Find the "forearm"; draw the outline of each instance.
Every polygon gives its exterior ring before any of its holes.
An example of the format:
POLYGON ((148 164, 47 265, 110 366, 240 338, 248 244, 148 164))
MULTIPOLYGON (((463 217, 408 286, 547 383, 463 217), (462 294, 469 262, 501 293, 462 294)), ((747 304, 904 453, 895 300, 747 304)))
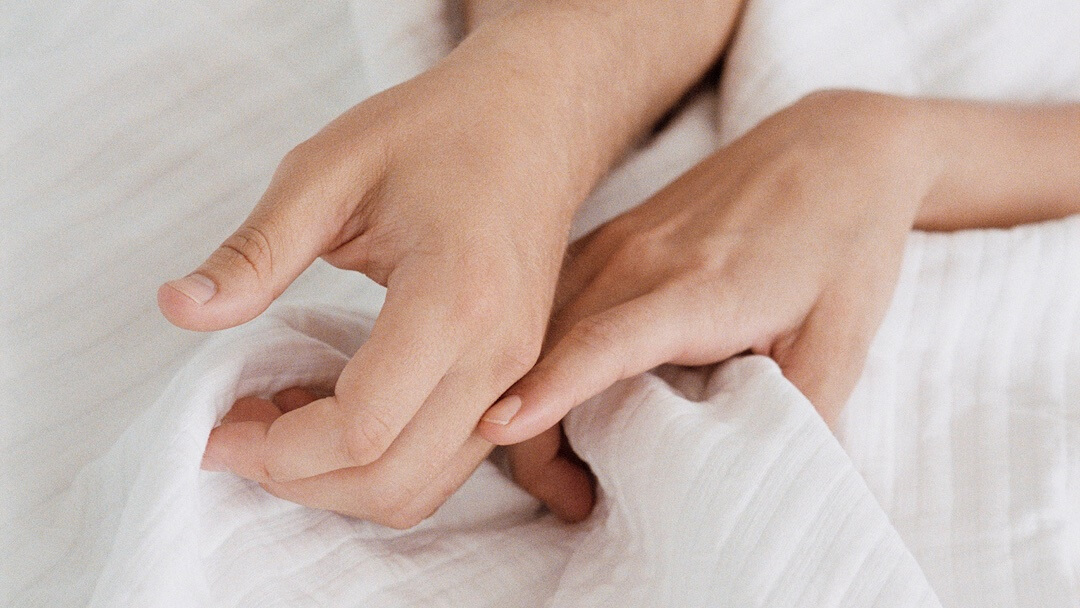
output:
POLYGON ((985 227, 1001 227, 1062 217, 1080 212, 1080 104, 1042 105, 1013 105, 943 100, 914 100, 919 129, 930 138, 933 149, 937 150, 940 175, 919 209, 915 227, 926 230, 950 230, 985 227))
POLYGON ((550 127, 560 131, 560 144, 565 148, 575 187, 571 198, 582 199, 624 151, 685 93, 717 59, 732 32, 742 0, 704 0, 671 4, 670 0, 532 0, 468 0, 465 14, 473 31, 453 54, 473 64, 492 65, 532 88, 533 97, 550 108, 531 107, 527 118, 561 123, 550 127))
POLYGON ((466 32, 471 33, 481 24, 503 15, 509 11, 521 5, 524 0, 465 0, 461 3, 464 14, 464 23, 466 32))

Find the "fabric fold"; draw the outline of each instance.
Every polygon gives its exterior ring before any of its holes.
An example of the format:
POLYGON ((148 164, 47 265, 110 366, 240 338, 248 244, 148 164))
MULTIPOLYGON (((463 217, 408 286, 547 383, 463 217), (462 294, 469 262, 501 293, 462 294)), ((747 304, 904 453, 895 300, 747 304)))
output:
MULTIPOLYGON (((2 458, 14 463, 12 516, 4 518, 0 605, 25 607, 382 606, 921 606, 1058 608, 1080 601, 1080 217, 1010 229, 911 236, 896 294, 841 423, 839 442, 770 361, 752 356, 698 371, 665 368, 620 383, 571 413, 567 434, 600 478, 600 502, 592 518, 580 526, 562 525, 488 462, 429 520, 405 533, 287 503, 234 476, 198 470, 208 432, 236 397, 302 384, 329 384, 366 336, 381 292, 320 264, 311 269, 261 319, 203 343, 169 334, 148 298, 163 269, 190 263, 251 207, 281 153, 359 98, 425 69, 450 47, 452 3, 432 0, 386 3, 249 2, 231 6, 151 1, 137 11, 116 0, 91 0, 71 13, 38 3, 20 40, 46 40, 8 58, 21 87, 9 88, 18 121, 1 155, 12 164, 16 206, 10 265, 51 283, 10 290, 3 303, 20 341, 5 358, 18 385, 2 458), (127 420, 141 412, 110 449, 109 419, 127 420), (188 360, 156 400, 158 383, 188 360)), ((644 199, 713 150, 810 90, 840 86, 914 94, 1024 100, 1080 100, 1080 5, 1073 0, 880 0, 751 0, 726 60, 719 91, 702 93, 603 182, 576 218, 578 235, 644 199)))
POLYGON ((706 370, 665 370, 670 383, 654 373, 620 383, 574 412, 567 429, 572 442, 598 475, 601 502, 588 524, 578 527, 557 523, 489 462, 436 515, 413 530, 402 532, 284 502, 229 474, 201 472, 198 467, 209 430, 238 396, 266 395, 290 386, 330 384, 372 327, 369 316, 323 307, 281 306, 254 323, 211 340, 106 456, 84 470, 55 514, 59 519, 82 516, 85 522, 52 539, 56 551, 52 567, 15 599, 19 606, 52 606, 89 594, 89 606, 340 605, 369 602, 379 605, 502 605, 512 597, 520 605, 581 605, 677 606, 885 606, 938 605, 918 567, 835 439, 804 397, 784 379, 773 361, 760 357, 743 358, 706 370), (64 546, 96 549, 66 554, 64 546))

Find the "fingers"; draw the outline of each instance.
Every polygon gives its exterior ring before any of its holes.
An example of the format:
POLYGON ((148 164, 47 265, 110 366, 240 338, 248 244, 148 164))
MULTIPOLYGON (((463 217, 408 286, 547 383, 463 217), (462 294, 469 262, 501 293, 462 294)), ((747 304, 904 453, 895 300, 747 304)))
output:
MULTIPOLYGON (((810 313, 789 347, 774 355, 784 374, 809 400, 830 427, 834 425, 860 377, 871 342, 884 314, 884 306, 869 305, 859 300, 870 297, 881 298, 880 293, 864 283, 845 293, 826 294, 810 313)), ((886 284, 884 302, 888 300, 889 288, 886 284)))
POLYGON ((159 307, 169 321, 181 327, 202 331, 222 329, 244 323, 261 313, 304 270, 318 257, 326 241, 326 231, 321 218, 307 217, 309 212, 299 205, 280 202, 275 206, 264 203, 193 273, 162 285, 158 292, 159 307))
POLYGON ((321 474, 338 469, 366 465, 382 456, 439 384, 457 357, 462 339, 454 325, 447 322, 446 298, 428 285, 422 290, 412 289, 412 285, 391 283, 384 306, 368 340, 347 364, 337 382, 335 394, 284 414, 273 423, 266 436, 266 468, 275 481, 287 481, 321 474))
POLYGON ((263 445, 266 433, 271 423, 281 415, 281 411, 270 401, 254 397, 246 397, 237 401, 223 419, 220 425, 211 431, 202 462, 201 468, 211 471, 230 471, 249 479, 264 480, 268 478, 264 467, 262 454, 250 448, 263 445))
POLYGON ((568 304, 574 300, 601 272, 605 264, 617 247, 618 241, 612 238, 606 238, 605 230, 609 225, 605 224, 570 244, 565 255, 557 285, 554 299, 553 312, 557 314, 568 304))
POLYGON ((411 528, 433 514, 473 472, 491 450, 491 444, 474 435, 467 440, 436 476, 417 489, 403 485, 396 472, 381 467, 382 460, 371 466, 342 469, 318 476, 286 482, 267 481, 261 484, 269 493, 284 499, 311 507, 328 510, 398 529, 411 528))
POLYGON ((446 374, 424 404, 405 425, 397 437, 379 458, 375 465, 385 470, 388 476, 399 480, 400 485, 408 491, 416 492, 449 465, 463 441, 474 433, 477 421, 490 403, 498 397, 505 386, 496 387, 483 380, 484 370, 455 367, 446 374))
MULTIPOLYGON (((442 475, 445 469, 455 467, 454 459, 459 458, 462 443, 480 441, 480 436, 472 437, 478 419, 486 407, 502 391, 477 380, 482 374, 474 370, 453 370, 447 373, 428 397, 423 407, 405 422, 400 432, 385 451, 370 463, 362 467, 365 477, 393 480, 393 494, 412 498, 418 495, 442 475)), ((482 441, 490 450, 491 444, 482 441)), ((306 407, 317 405, 317 401, 306 407)))
POLYGON ((369 466, 342 469, 318 476, 287 482, 276 482, 268 477, 258 454, 249 449, 281 413, 279 407, 303 407, 317 399, 317 393, 308 388, 290 388, 276 394, 271 401, 250 397, 239 400, 211 434, 203 461, 205 470, 228 471, 258 482, 271 494, 306 506, 332 511, 400 529, 412 527, 433 513, 469 476, 490 451, 492 445, 477 436, 470 437, 432 478, 419 483, 410 483, 409 478, 388 459, 369 466), (246 449, 231 449, 234 444, 246 449))
POLYGON ((552 319, 549 325, 547 339, 556 343, 573 327, 582 320, 604 310, 609 309, 653 291, 655 286, 646 277, 635 277, 631 279, 616 273, 599 273, 589 285, 576 295, 574 299, 566 303, 552 319))
POLYGON ((306 387, 292 387, 279 392, 273 396, 272 401, 275 406, 279 409, 281 413, 286 413, 307 405, 312 402, 329 395, 325 392, 321 394, 314 389, 306 387))
POLYGON ((618 380, 644 372, 675 357, 685 340, 684 321, 674 312, 680 305, 671 291, 658 291, 624 303, 583 319, 571 327, 562 339, 539 361, 535 367, 508 391, 508 395, 490 408, 478 426, 479 432, 491 442, 504 445, 521 442, 555 425, 569 410, 605 389, 618 380), (518 406, 516 412, 507 412, 509 406, 518 406))
POLYGON ((347 217, 346 208, 356 188, 355 181, 373 183, 377 177, 374 170, 365 172, 364 156, 358 156, 348 171, 339 169, 327 159, 306 151, 314 147, 308 144, 289 154, 277 171, 267 191, 243 224, 190 275, 163 284, 158 291, 158 306, 169 321, 183 328, 202 331, 218 330, 244 323, 261 313, 320 255, 326 251, 340 234, 347 217))
POLYGON ((544 504, 562 520, 573 523, 584 520, 591 512, 594 502, 594 480, 584 464, 569 451, 560 425, 548 429, 537 436, 524 442, 507 447, 507 454, 514 481, 544 504))

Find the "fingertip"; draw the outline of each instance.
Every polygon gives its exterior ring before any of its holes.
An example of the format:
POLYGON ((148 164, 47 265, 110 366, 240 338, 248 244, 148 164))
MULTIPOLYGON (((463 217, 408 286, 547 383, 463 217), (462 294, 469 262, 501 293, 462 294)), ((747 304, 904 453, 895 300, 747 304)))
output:
POLYGON ((201 469, 213 472, 225 472, 230 470, 228 464, 229 457, 227 448, 222 445, 222 433, 218 430, 230 423, 224 422, 211 430, 203 454, 200 466, 201 469))
POLYGON ((202 459, 201 469, 218 472, 230 471, 247 478, 262 481, 266 479, 265 469, 259 457, 261 444, 271 423, 281 415, 281 411, 270 401, 256 397, 247 397, 237 400, 223 418, 220 425, 211 430, 202 459))
POLYGON ((165 318, 174 325, 183 329, 195 331, 214 331, 232 326, 222 321, 215 312, 216 306, 210 306, 210 301, 200 302, 192 297, 177 286, 178 281, 169 281, 160 286, 157 295, 157 301, 159 309, 165 318))
POLYGON ((210 447, 209 443, 204 451, 200 465, 200 469, 209 472, 227 472, 229 471, 228 467, 220 457, 210 447))
POLYGON ((557 424, 575 404, 565 404, 562 400, 542 397, 534 386, 521 393, 507 397, 493 405, 479 422, 477 427, 478 433, 488 441, 497 445, 509 445, 529 440, 557 424), (496 411, 508 401, 514 404, 513 414, 508 417, 502 412, 496 411))
POLYGON ((542 500, 552 512, 563 521, 570 523, 578 523, 588 518, 595 504, 595 486, 592 476, 580 466, 563 458, 558 458, 550 463, 547 472, 555 489, 542 500))
POLYGON ((595 503, 594 482, 592 476, 582 465, 572 462, 564 457, 557 457, 538 469, 528 474, 520 476, 517 480, 528 492, 538 499, 554 514, 560 519, 568 523, 575 523, 585 520, 590 514, 595 503))
POLYGON ((281 409, 273 402, 254 396, 239 398, 222 419, 222 423, 226 423, 250 421, 260 421, 270 423, 282 414, 281 409))
MULTIPOLYGON (((213 428, 211 432, 204 450, 200 465, 200 469, 212 472, 228 472, 232 469, 229 464, 230 458, 227 447, 223 446, 222 435, 219 431, 224 425, 213 428)), ((226 434, 230 429, 226 429, 226 434)))
POLYGON ((219 291, 215 282, 200 274, 193 274, 182 278, 164 283, 159 288, 157 294, 157 304, 164 317, 172 324, 183 329, 198 331, 215 331, 232 327, 247 322, 262 313, 269 305, 272 300, 262 297, 256 292, 232 294, 225 290, 219 291))
POLYGON ((529 438, 517 438, 515 433, 505 425, 498 424, 486 421, 482 419, 478 423, 477 428, 477 432, 484 440, 495 445, 505 446, 514 444, 529 438))
POLYGON ((259 482, 271 481, 261 455, 269 423, 261 420, 250 420, 238 422, 226 422, 212 430, 203 457, 203 467, 209 470, 232 472, 242 477, 259 482))
POLYGON ((477 431, 485 440, 493 444, 505 446, 520 443, 533 438, 559 421, 555 417, 554 422, 545 424, 527 420, 523 422, 516 419, 506 424, 501 424, 482 419, 478 422, 477 431))
POLYGON ((265 466, 269 479, 281 484, 346 468, 364 466, 373 462, 385 451, 385 447, 373 455, 378 443, 388 447, 396 435, 390 436, 390 427, 378 425, 378 421, 369 427, 360 426, 342 407, 337 396, 333 395, 314 401, 283 414, 269 425, 264 436, 265 466), (385 431, 385 438, 380 433, 380 429, 385 431))
POLYGON ((518 423, 517 418, 524 404, 522 397, 516 394, 504 396, 489 408, 482 417, 478 424, 477 429, 480 435, 488 441, 497 445, 509 445, 530 439, 544 429, 540 429, 535 433, 527 434, 528 429, 524 428, 518 423))
POLYGON ((169 322, 184 329, 196 329, 189 319, 197 315, 195 309, 197 305, 189 298, 168 283, 164 283, 159 288, 157 294, 157 303, 160 311, 169 322))
POLYGON ((513 478, 520 486, 540 501, 560 519, 572 523, 586 519, 592 511, 595 499, 595 485, 593 476, 586 465, 570 450, 560 427, 556 426, 546 430, 533 439, 511 446, 507 451, 513 478))
POLYGON ((518 395, 507 395, 499 400, 489 408, 482 418, 484 421, 492 423, 496 425, 505 426, 511 422, 516 414, 519 412, 523 404, 522 398, 518 395))

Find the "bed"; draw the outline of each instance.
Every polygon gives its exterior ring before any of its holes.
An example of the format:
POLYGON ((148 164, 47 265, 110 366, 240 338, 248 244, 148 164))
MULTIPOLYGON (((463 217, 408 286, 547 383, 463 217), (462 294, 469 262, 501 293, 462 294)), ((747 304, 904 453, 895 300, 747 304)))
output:
MULTIPOLYGON (((369 330, 383 291, 367 279, 317 263, 257 322, 210 337, 176 330, 160 317, 153 298, 158 284, 193 267, 241 221, 284 153, 354 102, 423 70, 453 45, 453 4, 439 1, 85 1, 7 5, 0 68, 3 103, 0 277, 2 449, 0 604, 7 606, 953 606, 1080 607, 1080 216, 1012 229, 911 235, 896 295, 835 438, 770 360, 749 356, 707 369, 662 369, 618 384, 570 415, 566 433, 599 477, 601 502, 586 524, 562 525, 488 462, 437 514, 413 530, 398 531, 286 503, 233 476, 198 471, 199 458, 210 428, 235 397, 332 379, 369 330)), ((608 178, 576 219, 578 235, 639 201, 709 153, 807 92, 828 87, 858 87, 897 93, 1027 101, 1080 100, 1080 5, 1073 0, 751 0, 722 72, 719 91, 703 91, 608 178)))

